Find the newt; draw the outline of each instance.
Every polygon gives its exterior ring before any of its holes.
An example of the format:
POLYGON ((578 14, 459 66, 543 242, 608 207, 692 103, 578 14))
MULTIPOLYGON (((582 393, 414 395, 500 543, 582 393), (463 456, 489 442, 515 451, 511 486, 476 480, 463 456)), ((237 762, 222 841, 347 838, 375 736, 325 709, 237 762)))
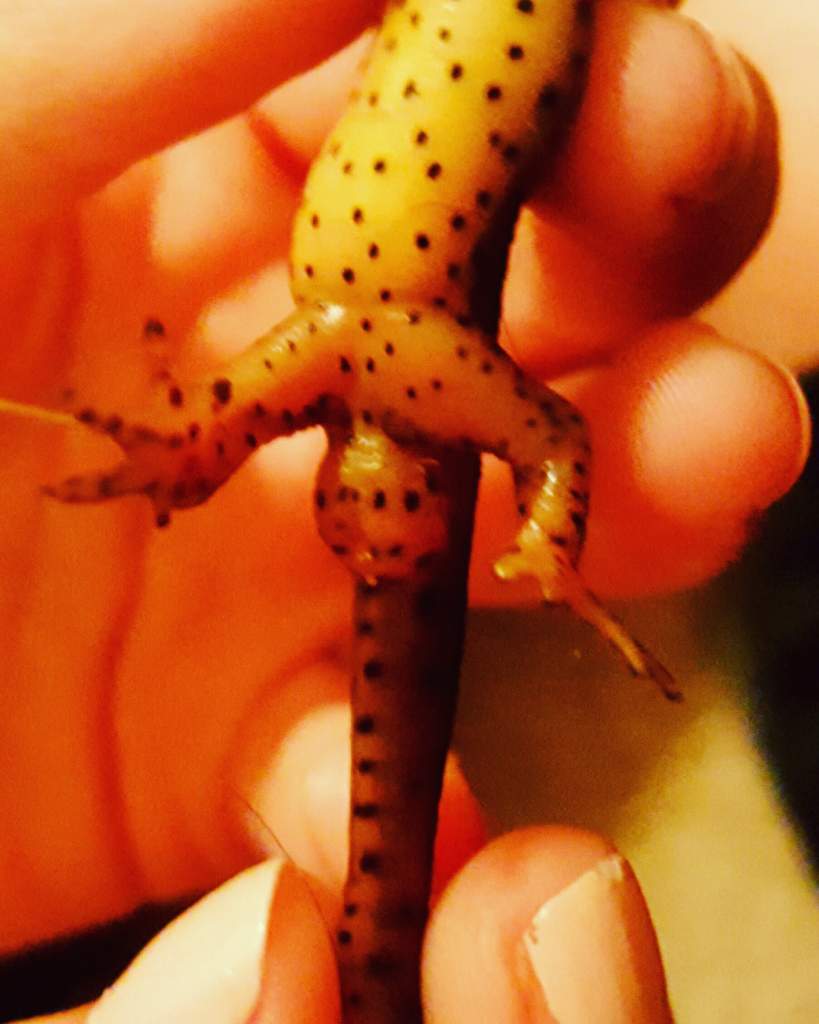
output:
POLYGON ((94 502, 139 493, 152 501, 158 526, 167 528, 173 511, 204 503, 261 444, 321 424, 329 444, 314 491, 319 533, 355 577, 350 855, 342 918, 335 932, 345 1024, 417 1024, 422 1018, 418 964, 428 908, 432 850, 443 765, 450 739, 463 641, 469 551, 481 453, 492 453, 512 467, 520 529, 494 570, 501 579, 535 578, 547 603, 566 604, 613 643, 635 675, 654 678, 672 699, 679 695, 665 670, 586 589, 577 569, 589 507, 590 448, 582 415, 560 395, 525 375, 498 344, 501 292, 516 219, 546 161, 559 151, 581 97, 592 41, 595 3, 587 0, 392 0, 359 85, 310 170, 293 230, 291 276, 294 312, 216 373, 189 384, 167 381, 148 407, 135 410, 77 407, 76 419, 116 441, 126 458, 112 471, 71 477, 45 490, 64 502, 94 502))

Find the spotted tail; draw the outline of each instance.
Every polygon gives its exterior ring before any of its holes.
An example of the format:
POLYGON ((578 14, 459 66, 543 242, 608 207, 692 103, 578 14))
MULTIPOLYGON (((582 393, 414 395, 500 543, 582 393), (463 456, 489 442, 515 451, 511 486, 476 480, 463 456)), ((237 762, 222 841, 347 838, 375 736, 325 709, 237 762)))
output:
POLYGON ((448 458, 443 477, 450 499, 449 546, 435 566, 410 578, 357 582, 355 604, 350 850, 343 915, 336 931, 344 1024, 420 1024, 422 1017, 419 990, 420 953, 428 908, 433 851, 443 767, 451 735, 464 633, 467 576, 478 473, 477 457, 448 458))

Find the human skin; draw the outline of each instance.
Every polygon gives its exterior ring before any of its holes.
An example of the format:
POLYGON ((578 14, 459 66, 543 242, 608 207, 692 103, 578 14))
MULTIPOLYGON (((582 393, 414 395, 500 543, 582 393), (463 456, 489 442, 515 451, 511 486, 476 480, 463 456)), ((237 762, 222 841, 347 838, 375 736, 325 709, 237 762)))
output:
MULTIPOLYGON (((270 446, 204 508, 179 515, 167 534, 154 533, 149 509, 135 500, 81 511, 44 502, 38 484, 112 460, 106 443, 33 421, 0 422, 4 508, 0 521, 3 702, 0 789, 0 949, 5 951, 118 915, 144 901, 212 888, 259 857, 272 831, 332 908, 344 874, 346 682, 342 655, 348 612, 348 579, 319 542, 308 511, 312 474, 322 443, 314 435, 270 446)), ((45 1, 0 7, 0 180, 4 395, 53 406, 65 385, 112 405, 144 393, 157 366, 168 358, 183 377, 221 359, 278 320, 287 308, 285 264, 289 223, 305 166, 340 105, 354 60, 349 56, 241 112, 278 84, 345 44, 365 25, 378 5, 212 0, 111 5, 97 0, 45 1), (168 342, 159 353, 141 337, 147 315, 166 323, 168 342)), ((587 101, 558 177, 527 214, 514 255, 504 315, 505 341, 517 357, 546 378, 558 373, 590 419, 596 455, 594 502, 584 572, 592 587, 606 594, 643 594, 699 582, 718 571, 741 548, 749 519, 791 486, 804 460, 808 432, 797 387, 779 367, 686 317, 742 264, 768 217, 775 182, 774 130, 767 104, 729 57, 715 58, 703 35, 672 14, 613 0, 605 4, 587 101)), ((602 839, 548 828, 507 837, 478 856, 444 899, 433 921, 425 972, 432 1020, 470 1020, 467 997, 498 1008, 502 1020, 550 1020, 528 968, 519 968, 520 936, 538 906, 610 854, 602 839), (498 926, 494 968, 475 970, 468 915, 476 905, 498 926), (500 884, 509 866, 531 863, 526 884, 500 884), (459 992, 465 962, 486 987, 459 992)), ((332 1020, 335 1011, 329 941, 296 880, 277 886, 273 919, 303 922, 302 944, 281 945, 271 927, 263 1006, 293 983, 289 1020, 332 1020), (311 967, 311 1006, 297 977, 305 962, 311 967)), ((507 480, 490 466, 479 513, 472 595, 480 601, 515 600, 489 576, 490 560, 514 527, 507 480)), ((454 766, 443 808, 440 881, 452 875, 484 843, 479 812, 454 766)), ((635 925, 631 991, 655 990, 662 970, 644 907, 632 882, 616 914, 635 925)), ((199 974, 179 970, 180 954, 172 933, 147 964, 169 1004, 182 992, 188 1008, 214 1003, 199 974)), ((202 954, 221 947, 225 909, 242 904, 229 888, 220 910, 205 909, 190 927, 202 954)), ((144 991, 130 977, 94 1018, 121 1024, 144 1009, 144 991)), ((259 953, 259 917, 248 914, 235 925, 246 963, 259 953)), ((245 992, 226 996, 222 1019, 242 1020, 245 992)), ((604 947, 588 954, 617 973, 604 947)))

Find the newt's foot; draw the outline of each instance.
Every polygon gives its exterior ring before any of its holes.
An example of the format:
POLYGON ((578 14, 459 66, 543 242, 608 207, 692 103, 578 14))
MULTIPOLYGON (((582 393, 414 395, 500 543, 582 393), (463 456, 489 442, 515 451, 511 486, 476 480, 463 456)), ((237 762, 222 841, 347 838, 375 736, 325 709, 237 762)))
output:
POLYGON ((660 688, 666 698, 672 701, 681 701, 683 697, 669 672, 641 643, 631 636, 622 623, 608 611, 585 586, 578 572, 560 557, 549 556, 545 562, 541 557, 537 565, 531 553, 518 550, 504 555, 495 563, 494 570, 499 579, 508 581, 523 577, 534 577, 539 581, 545 600, 551 604, 565 604, 580 618, 587 622, 621 654, 630 670, 635 676, 653 680, 660 688))

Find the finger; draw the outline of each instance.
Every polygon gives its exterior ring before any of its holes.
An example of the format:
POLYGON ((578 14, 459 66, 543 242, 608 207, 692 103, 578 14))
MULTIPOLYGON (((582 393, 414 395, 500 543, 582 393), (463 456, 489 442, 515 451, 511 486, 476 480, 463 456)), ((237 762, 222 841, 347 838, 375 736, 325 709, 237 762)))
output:
POLYGON ((671 1021, 661 961, 654 931, 639 886, 628 864, 601 838, 575 829, 553 827, 514 832, 488 845, 457 877, 435 909, 426 942, 423 967, 425 1005, 429 1024, 456 1024, 480 1020, 574 1024, 658 1024, 671 1021))
POLYGON ((590 360, 625 340, 645 321, 692 311, 717 291, 749 255, 770 217, 777 181, 776 119, 770 99, 760 79, 734 52, 680 14, 617 0, 600 6, 596 46, 586 97, 557 181, 522 219, 512 252, 505 307, 506 344, 530 370, 546 377, 590 360))
MULTIPOLYGON (((88 1019, 88 1015, 90 1011, 90 1007, 81 1007, 76 1009, 54 1014, 32 1018, 26 1018, 25 1024, 85 1024, 88 1019)), ((24 1024, 22 1020, 11 1024, 24 1024)))
MULTIPOLYGON (((268 692, 253 710, 239 736, 236 759, 230 763, 229 774, 243 802, 239 815, 248 836, 260 853, 283 852, 335 896, 325 905, 329 920, 336 909, 345 875, 349 808, 349 751, 350 717, 347 671, 337 663, 323 661, 306 666, 273 694, 268 692)), ((436 846, 433 892, 437 893, 486 840, 481 812, 455 760, 450 758, 446 766, 436 846)))
POLYGON ((46 218, 64 206, 67 197, 91 191, 140 157, 243 109, 267 89, 315 63, 351 39, 377 13, 378 3, 330 3, 320 0, 294 4, 286 0, 246 0, 238 5, 230 0, 151 0, 131 5, 89 0, 66 5, 58 0, 48 0, 35 6, 18 4, 4 10, 0 52, 0 127, 4 141, 0 162, 0 191, 5 228, 46 218))
MULTIPOLYGON (((682 322, 656 326, 611 364, 575 379, 563 392, 577 402, 590 422, 593 453, 591 507, 582 571, 591 588, 604 595, 635 595, 694 585, 719 571, 735 557, 747 539, 756 517, 794 483, 804 464, 811 435, 803 394, 791 374, 759 355, 728 342, 700 323, 682 322)), ((515 532, 511 487, 505 467, 489 466, 477 522, 473 576, 475 599, 510 601, 513 596, 491 580, 489 567, 515 532)), ((532 596, 529 591, 514 590, 514 597, 532 596)))
POLYGON ((160 1024, 246 1024, 258 999, 262 957, 267 931, 277 953, 278 996, 283 1015, 274 1020, 331 1022, 336 981, 332 950, 327 931, 305 881, 285 861, 278 859, 250 868, 205 897, 164 929, 145 949, 92 1009, 87 1019, 90 1024, 143 1024, 147 1020, 160 1024), (309 970, 310 985, 304 983, 304 970, 309 970))

